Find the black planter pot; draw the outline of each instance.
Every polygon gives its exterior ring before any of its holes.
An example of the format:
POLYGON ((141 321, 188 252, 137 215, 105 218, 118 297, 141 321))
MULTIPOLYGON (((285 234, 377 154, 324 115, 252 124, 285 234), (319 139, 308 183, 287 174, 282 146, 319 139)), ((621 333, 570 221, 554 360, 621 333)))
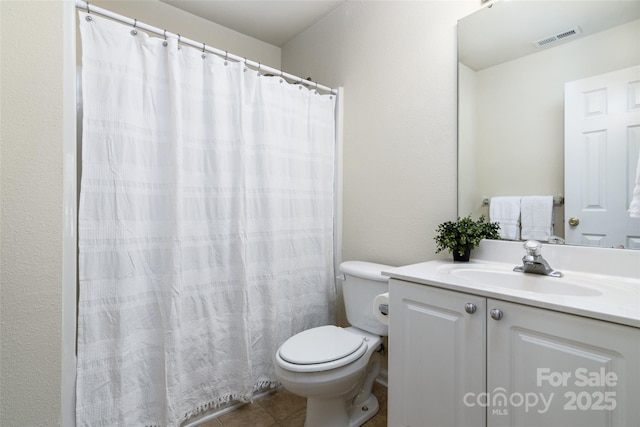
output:
POLYGON ((463 255, 460 255, 458 251, 456 250, 453 251, 453 256, 454 262, 469 262, 470 258, 471 248, 467 248, 464 253, 463 255))

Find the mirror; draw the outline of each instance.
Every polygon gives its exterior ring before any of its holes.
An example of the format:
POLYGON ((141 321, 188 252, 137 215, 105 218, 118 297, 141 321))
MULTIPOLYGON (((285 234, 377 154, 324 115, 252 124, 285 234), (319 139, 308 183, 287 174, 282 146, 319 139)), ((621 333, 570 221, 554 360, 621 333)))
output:
MULTIPOLYGON (((458 212, 460 216, 489 214, 488 199, 495 196, 553 195, 558 203, 554 204, 554 234, 563 238, 566 227, 565 208, 564 87, 565 83, 603 74, 640 64, 640 1, 573 1, 497 0, 458 22, 458 212)), ((640 222, 635 233, 640 244, 640 222)), ((638 147, 630 147, 629 153, 635 152, 637 159, 638 147)), ((628 185, 623 185, 619 192, 628 192, 628 185)), ((637 160, 628 160, 630 166, 637 160)), ((640 146, 640 136, 636 144, 640 146)))

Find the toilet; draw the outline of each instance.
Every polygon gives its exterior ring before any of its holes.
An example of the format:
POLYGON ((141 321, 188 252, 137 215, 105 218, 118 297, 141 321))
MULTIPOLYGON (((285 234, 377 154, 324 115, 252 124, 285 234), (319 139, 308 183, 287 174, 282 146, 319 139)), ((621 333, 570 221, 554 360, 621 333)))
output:
POLYGON ((377 295, 388 292, 388 279, 380 273, 392 266, 359 261, 346 261, 339 266, 344 276, 342 286, 347 319, 352 326, 343 328, 331 325, 318 327, 303 331, 288 339, 277 351, 275 357, 275 372, 283 387, 294 394, 307 398, 307 407, 305 427, 359 427, 376 414, 379 406, 376 397, 371 393, 372 385, 380 370, 380 355, 376 352, 381 348, 382 337, 388 335, 388 326, 377 320, 373 312, 373 301, 377 295))

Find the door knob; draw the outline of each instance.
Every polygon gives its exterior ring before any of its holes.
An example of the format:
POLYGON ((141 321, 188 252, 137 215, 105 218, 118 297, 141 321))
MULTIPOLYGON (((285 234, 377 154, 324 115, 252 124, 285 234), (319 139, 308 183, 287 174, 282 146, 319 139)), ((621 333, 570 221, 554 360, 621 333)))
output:
POLYGON ((476 312, 477 308, 475 304, 471 303, 466 303, 465 306, 465 311, 470 314, 474 314, 476 312))
POLYGON ((571 217, 568 221, 569 225, 573 227, 578 226, 580 222, 579 218, 575 217, 571 217))
POLYGON ((503 312, 499 309, 492 309, 490 312, 490 316, 495 320, 501 320, 503 317, 503 312))

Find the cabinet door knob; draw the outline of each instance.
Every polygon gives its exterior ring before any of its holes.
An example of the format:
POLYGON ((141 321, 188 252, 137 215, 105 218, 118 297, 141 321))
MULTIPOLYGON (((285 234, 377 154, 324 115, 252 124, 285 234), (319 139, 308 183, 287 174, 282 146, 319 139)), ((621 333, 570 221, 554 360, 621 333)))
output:
POLYGON ((470 314, 474 314, 476 312, 477 308, 475 304, 471 303, 466 303, 465 306, 465 311, 470 314))
POLYGON ((503 313, 501 310, 497 309, 493 309, 490 311, 490 315, 492 319, 497 320, 501 320, 503 317, 503 313))

